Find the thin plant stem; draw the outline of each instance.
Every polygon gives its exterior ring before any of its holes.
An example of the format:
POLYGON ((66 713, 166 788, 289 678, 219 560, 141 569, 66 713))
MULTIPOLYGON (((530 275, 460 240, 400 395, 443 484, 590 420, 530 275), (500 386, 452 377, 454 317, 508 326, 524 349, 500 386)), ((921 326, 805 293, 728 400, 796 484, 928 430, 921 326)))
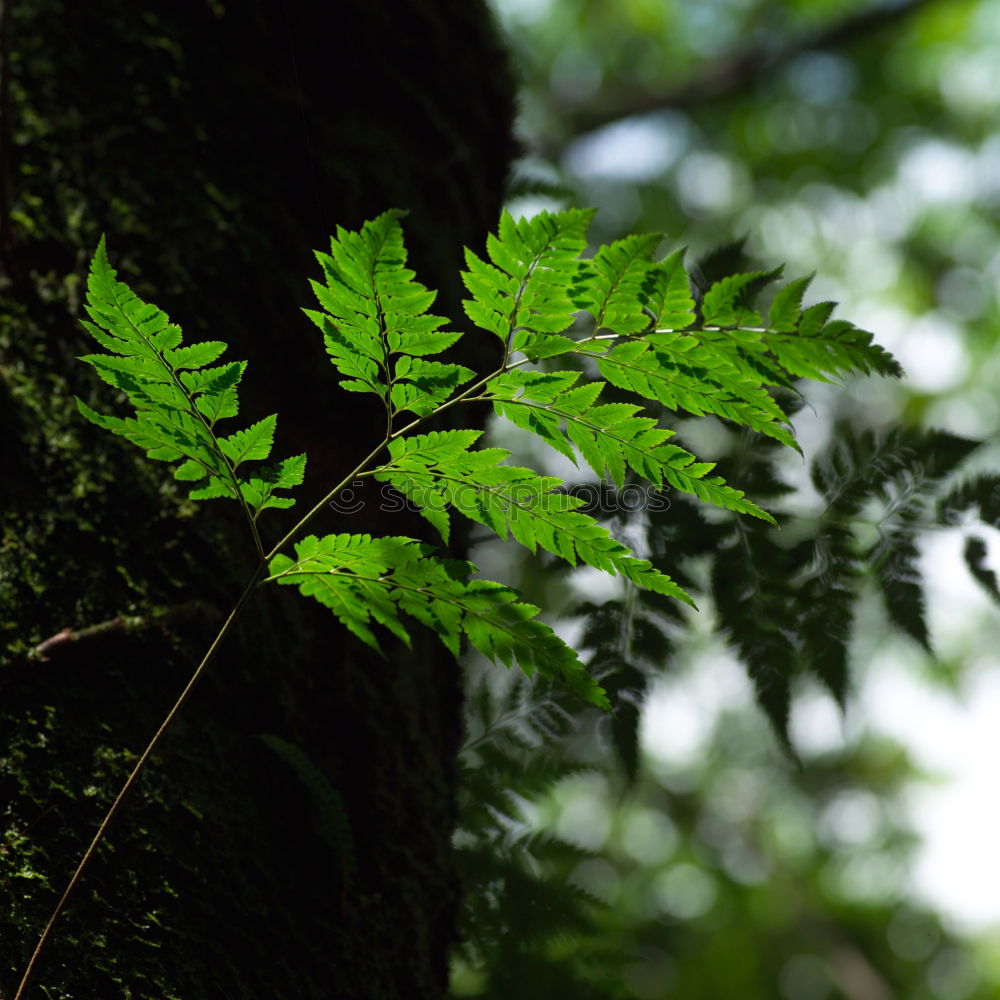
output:
POLYGON ((24 1000, 40 957, 52 936, 58 920, 81 880, 122 804, 173 721, 185 704, 244 605, 258 584, 265 568, 261 563, 216 635, 206 653, 144 750, 106 813, 67 886, 52 912, 31 956, 13 1000, 24 1000))
POLYGON ((273 557, 302 531, 306 526, 337 494, 342 489, 362 472, 365 468, 386 446, 389 438, 386 438, 375 448, 350 472, 339 482, 305 515, 286 534, 262 559, 265 563, 270 561, 273 557))
MULTIPOLYGON (((263 558, 268 563, 275 555, 300 533, 313 518, 352 480, 365 473, 366 468, 388 445, 392 441, 407 434, 421 424, 458 403, 466 401, 467 397, 506 369, 500 368, 477 381, 462 392, 443 403, 430 413, 415 419, 403 427, 389 434, 315 505, 308 513, 304 515, 263 558)), ((513 367, 522 362, 517 362, 508 367, 513 367)))
MULTIPOLYGON (((388 444, 390 440, 400 436, 428 418, 421 417, 395 433, 390 434, 335 486, 265 555, 261 552, 261 560, 253 576, 214 639, 208 650, 140 757, 106 813, 61 897, 57 903, 35 947, 13 1000, 24 1000, 40 957, 52 936, 58 920, 77 887, 125 799, 176 716, 182 709, 247 600, 258 584, 276 577, 263 578, 269 561, 287 544, 296 537, 347 483, 363 472, 388 444)), ((432 416, 458 402, 482 386, 500 372, 494 372, 435 410, 432 416)), ((260 554, 260 544, 255 531, 255 539, 260 554)))

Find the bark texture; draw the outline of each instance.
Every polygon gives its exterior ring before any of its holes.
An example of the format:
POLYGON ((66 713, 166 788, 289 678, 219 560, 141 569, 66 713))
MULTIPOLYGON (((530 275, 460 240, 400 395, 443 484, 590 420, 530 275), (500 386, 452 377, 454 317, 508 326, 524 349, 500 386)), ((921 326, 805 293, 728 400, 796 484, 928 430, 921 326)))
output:
MULTIPOLYGON (((497 215, 512 147, 513 86, 485 4, 468 0, 350 0, 342 4, 281 0, 149 0, 139 3, 6 0, 5 121, 10 136, 9 233, 0 274, 0 893, 0 996, 12 994, 38 932, 116 788, 183 683, 251 567, 252 551, 233 511, 190 503, 138 451, 86 424, 75 414, 74 394, 107 411, 110 396, 73 357, 91 349, 76 322, 87 259, 103 230, 119 273, 181 324, 189 341, 209 336, 231 344, 226 357, 250 359, 241 394, 243 424, 277 410, 280 455, 309 451, 308 479, 296 509, 303 512, 378 439, 380 415, 355 395, 340 393, 313 328, 297 309, 310 299, 305 277, 318 271, 311 257, 336 224, 352 226, 390 206, 406 207, 411 261, 426 283, 443 291, 435 311, 458 318, 460 246, 478 246, 497 215), (49 644, 44 660, 30 651, 66 627, 80 638, 49 644)), ((198 1000, 205 998, 408 998, 442 994, 458 896, 451 849, 461 697, 458 669, 427 635, 412 653, 387 646, 384 660, 357 646, 324 610, 274 592, 254 602, 116 824, 39 970, 33 995, 198 1000)), ((352 519, 327 516, 317 530, 415 532, 421 528, 369 505, 352 519)), ((291 523, 282 511, 270 513, 272 541, 291 523)))

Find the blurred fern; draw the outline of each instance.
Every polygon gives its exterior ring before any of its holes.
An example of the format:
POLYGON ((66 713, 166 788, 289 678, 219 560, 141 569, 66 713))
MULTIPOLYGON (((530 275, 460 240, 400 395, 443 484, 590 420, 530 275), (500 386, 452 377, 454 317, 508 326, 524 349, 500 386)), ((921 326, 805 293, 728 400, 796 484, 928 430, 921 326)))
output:
POLYGON ((595 765, 575 760, 567 745, 580 726, 580 707, 564 688, 542 679, 513 678, 503 685, 484 672, 468 684, 466 719, 469 735, 461 753, 460 824, 455 837, 456 859, 465 890, 460 925, 460 943, 452 960, 474 980, 478 970, 488 970, 490 996, 503 996, 531 981, 530 995, 546 995, 546 989, 572 990, 574 996, 595 996, 592 975, 580 975, 580 964, 599 965, 610 986, 618 969, 632 957, 628 950, 600 940, 594 917, 607 905, 568 878, 568 872, 596 853, 531 823, 525 805, 540 800, 565 779, 592 771, 595 765))

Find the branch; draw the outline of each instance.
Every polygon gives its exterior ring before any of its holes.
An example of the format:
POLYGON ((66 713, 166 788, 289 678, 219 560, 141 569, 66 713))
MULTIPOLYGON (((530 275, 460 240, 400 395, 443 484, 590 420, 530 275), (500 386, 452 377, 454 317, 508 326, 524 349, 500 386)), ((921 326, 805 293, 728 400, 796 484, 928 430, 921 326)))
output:
POLYGON ((4 665, 3 672, 62 659, 75 649, 79 643, 87 643, 111 636, 134 634, 157 628, 165 630, 178 623, 218 614, 215 610, 201 601, 189 601, 148 615, 117 616, 109 620, 77 629, 66 627, 35 646, 25 655, 4 665))
POLYGON ((886 27, 898 28, 901 19, 915 13, 934 0, 890 0, 885 3, 861 11, 806 35, 785 43, 764 40, 743 46, 710 62, 700 76, 696 76, 671 88, 656 92, 632 92, 609 95, 604 102, 574 111, 564 110, 560 115, 568 124, 571 137, 583 134, 627 117, 669 109, 690 110, 732 97, 756 86, 759 81, 806 52, 846 47, 886 27))

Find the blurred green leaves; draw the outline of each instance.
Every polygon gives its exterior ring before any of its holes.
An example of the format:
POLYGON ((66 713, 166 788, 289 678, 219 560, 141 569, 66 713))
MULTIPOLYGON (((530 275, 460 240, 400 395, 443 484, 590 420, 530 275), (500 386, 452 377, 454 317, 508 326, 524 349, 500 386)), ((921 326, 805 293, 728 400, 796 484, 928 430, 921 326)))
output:
MULTIPOLYGON (((1000 977, 988 938, 975 945, 953 934, 933 909, 911 898, 905 874, 917 840, 899 813, 907 789, 922 776, 900 748, 851 725, 824 750, 810 749, 793 706, 825 704, 801 673, 807 662, 834 700, 849 705, 858 652, 906 635, 929 675, 960 688, 971 659, 939 647, 927 616, 926 593, 943 593, 922 560, 927 543, 957 536, 965 573, 995 599, 997 579, 991 560, 996 474, 988 445, 1000 426, 997 349, 1000 224, 1000 81, 996 69, 1000 13, 988 0, 904 2, 591 2, 494 0, 523 72, 521 129, 527 151, 514 178, 513 209, 598 204, 594 234, 603 242, 635 231, 664 230, 699 253, 744 233, 753 268, 785 260, 791 275, 818 272, 812 295, 838 298, 899 357, 910 378, 898 383, 851 383, 798 398, 795 425, 804 436, 805 463, 775 462, 771 444, 692 421, 677 421, 678 436, 779 517, 780 531, 752 521, 735 529, 703 523, 680 496, 664 511, 607 514, 612 529, 642 539, 652 562, 685 553, 675 577, 709 613, 707 620, 653 606, 642 595, 566 600, 617 712, 599 731, 580 719, 574 738, 556 736, 530 749, 534 778, 520 829, 566 840, 591 856, 521 855, 539 901, 550 884, 571 884, 598 897, 553 923, 528 946, 501 936, 520 911, 499 909, 491 943, 464 959, 476 982, 466 995, 673 997, 992 997, 1000 977), (774 715, 791 711, 798 765, 776 754, 757 722, 731 705, 700 736, 693 764, 659 759, 638 735, 644 700, 667 683, 672 703, 698 713, 694 660, 714 678, 713 664, 736 655, 774 715), (540 797, 538 771, 553 761, 551 790, 540 797)), ((573 579, 536 565, 527 574, 552 596, 574 589, 573 579)), ((516 767, 508 762, 506 795, 520 802, 516 767)), ((772 305, 771 324, 781 324, 792 290, 772 305)), ((497 735, 496 756, 524 754, 497 735)), ((686 717, 668 716, 681 741, 686 717)))

